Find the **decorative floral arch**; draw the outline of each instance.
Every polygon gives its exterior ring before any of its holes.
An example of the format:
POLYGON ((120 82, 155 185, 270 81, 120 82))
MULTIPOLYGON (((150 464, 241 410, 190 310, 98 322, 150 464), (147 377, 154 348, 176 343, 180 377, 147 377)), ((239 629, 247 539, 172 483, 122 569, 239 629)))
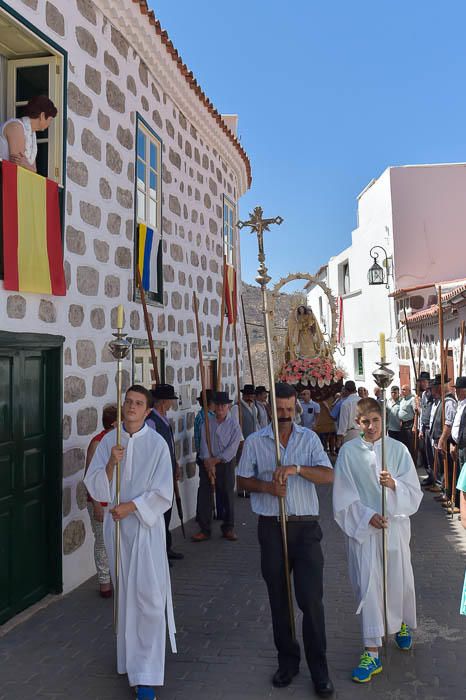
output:
POLYGON ((329 287, 323 282, 314 276, 308 273, 301 273, 291 273, 279 280, 274 286, 272 290, 273 304, 273 309, 275 310, 279 292, 284 286, 293 281, 300 280, 306 280, 319 286, 326 295, 328 300, 331 312, 331 331, 329 343, 330 352, 333 357, 337 342, 337 306, 336 301, 329 287))

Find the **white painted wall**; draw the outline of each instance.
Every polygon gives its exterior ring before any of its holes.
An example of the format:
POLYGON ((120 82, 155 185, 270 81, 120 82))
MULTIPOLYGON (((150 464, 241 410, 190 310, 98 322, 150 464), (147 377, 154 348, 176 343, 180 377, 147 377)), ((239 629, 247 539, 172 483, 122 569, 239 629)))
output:
POLYGON ((397 287, 402 288, 430 282, 437 282, 456 279, 464 277, 466 270, 466 164, 460 163, 390 168, 390 172, 393 215, 393 229, 396 264, 396 277, 397 287))

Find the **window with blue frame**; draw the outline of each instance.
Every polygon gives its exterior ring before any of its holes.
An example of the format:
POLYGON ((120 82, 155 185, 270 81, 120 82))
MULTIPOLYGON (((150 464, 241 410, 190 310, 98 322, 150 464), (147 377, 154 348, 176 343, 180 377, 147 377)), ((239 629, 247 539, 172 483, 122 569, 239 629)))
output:
MULTIPOLYGON (((163 298, 162 252, 161 231, 161 164, 162 142, 152 129, 138 115, 137 126, 136 151, 136 176, 135 217, 136 225, 135 248, 135 264, 139 263, 139 267, 142 285, 148 300, 161 303, 163 298)), ((140 293, 136 287, 136 297, 140 293)))

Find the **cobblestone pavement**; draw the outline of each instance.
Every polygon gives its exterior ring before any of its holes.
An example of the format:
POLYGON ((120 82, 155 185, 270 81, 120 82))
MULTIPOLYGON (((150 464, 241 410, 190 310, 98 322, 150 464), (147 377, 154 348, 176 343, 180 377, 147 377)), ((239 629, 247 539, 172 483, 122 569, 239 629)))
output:
MULTIPOLYGON (((259 552, 256 540, 255 519, 250 513, 248 501, 237 499, 238 542, 231 543, 219 538, 219 529, 208 543, 192 544, 175 531, 174 546, 185 554, 184 561, 176 562, 172 572, 179 654, 167 653, 166 686, 158 692, 161 700, 257 700, 269 697, 298 700, 314 697, 308 670, 303 662, 300 674, 288 689, 272 689, 270 679, 276 667, 267 596, 259 571, 259 552)), ((436 700, 465 697, 466 673, 465 667, 466 619, 458 616, 459 600, 465 565, 466 536, 459 523, 446 518, 430 495, 425 496, 420 513, 413 518, 413 558, 417 585, 419 627, 413 652, 402 653, 391 645, 383 673, 366 686, 357 686, 349 680, 349 672, 361 650, 358 622, 348 583, 343 539, 331 517, 330 489, 320 489, 325 558, 325 596, 330 670, 340 699, 377 697, 382 700, 436 700)), ((0 638, 0 700, 20 699, 75 700, 122 700, 134 697, 124 678, 116 676, 114 669, 114 642, 112 632, 112 602, 100 599, 96 592, 96 582, 92 580, 70 594, 58 600, 0 638)), ((194 522, 187 526, 188 536, 195 530, 194 522)))

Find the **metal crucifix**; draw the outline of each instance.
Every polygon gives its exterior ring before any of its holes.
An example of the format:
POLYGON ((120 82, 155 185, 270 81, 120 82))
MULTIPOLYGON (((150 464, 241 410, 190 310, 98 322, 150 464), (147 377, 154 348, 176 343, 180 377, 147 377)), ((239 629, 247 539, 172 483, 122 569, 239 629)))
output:
POLYGON ((280 225, 283 221, 283 218, 279 216, 267 219, 263 218, 263 207, 257 206, 250 215, 249 221, 238 221, 237 225, 239 229, 247 227, 257 234, 258 244, 258 259, 260 263, 256 280, 260 285, 262 289, 267 285, 271 278, 267 273, 267 268, 265 265, 265 257, 263 241, 263 232, 270 230, 269 225, 274 224, 280 225))

